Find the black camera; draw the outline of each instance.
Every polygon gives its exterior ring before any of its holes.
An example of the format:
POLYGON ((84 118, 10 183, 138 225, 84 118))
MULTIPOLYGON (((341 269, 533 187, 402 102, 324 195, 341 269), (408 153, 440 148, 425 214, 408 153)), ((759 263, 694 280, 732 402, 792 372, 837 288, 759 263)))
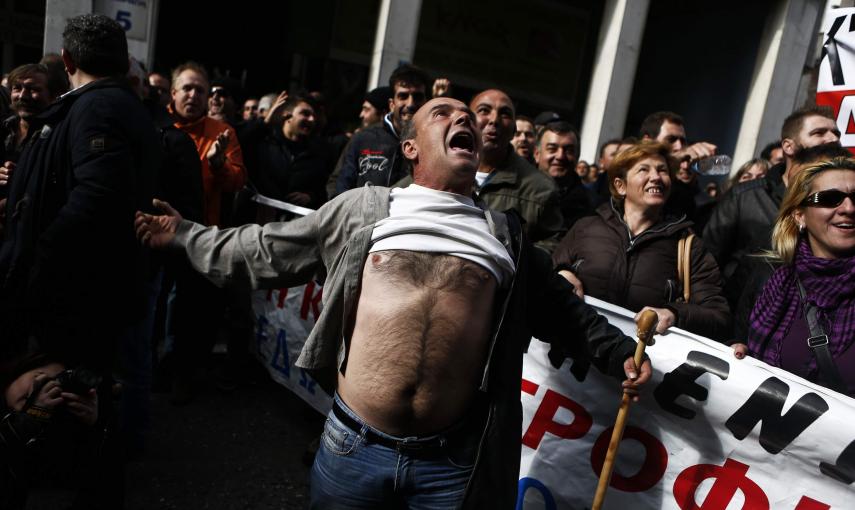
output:
POLYGON ((64 370, 56 376, 57 383, 61 386, 64 391, 81 395, 86 393, 90 390, 97 387, 101 382, 102 378, 97 374, 84 368, 64 370))

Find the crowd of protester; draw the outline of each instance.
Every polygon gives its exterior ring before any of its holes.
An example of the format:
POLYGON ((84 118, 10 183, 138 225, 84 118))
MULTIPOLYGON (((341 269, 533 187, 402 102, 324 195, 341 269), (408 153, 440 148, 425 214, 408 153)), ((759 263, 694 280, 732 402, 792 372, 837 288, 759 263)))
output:
MULTIPOLYGON (((248 287, 216 287, 179 253, 149 251, 134 237, 134 212, 160 209, 203 225, 223 228, 292 220, 295 212, 258 204, 259 196, 314 210, 350 191, 364 186, 406 188, 414 183, 412 156, 404 153, 415 115, 430 97, 455 97, 448 79, 433 80, 417 66, 401 65, 387 83, 366 93, 353 133, 329 124, 321 92, 285 91, 247 98, 236 80, 210 76, 204 66, 189 60, 168 73, 147 73, 139 62, 128 58, 124 34, 99 17, 77 17, 65 28, 63 53, 11 70, 0 89, 0 381, 3 422, 0 426, 0 494, 14 507, 23 505, 27 488, 51 478, 75 487, 79 508, 113 508, 122 495, 83 481, 144 450, 150 391, 165 380, 175 405, 191 403, 215 341, 226 338, 232 369, 213 376, 219 386, 232 389, 251 360, 248 349, 253 323, 248 287), (65 473, 36 474, 48 465, 33 458, 65 457, 65 473), (93 31, 106 43, 92 43, 93 31)), ((659 314, 658 333, 674 326, 733 346, 736 357, 751 356, 852 396, 855 389, 850 311, 855 310, 855 161, 839 144, 840 135, 830 110, 810 105, 794 112, 784 121, 780 137, 720 182, 701 183, 696 164, 720 152, 714 142, 690 140, 681 115, 665 111, 650 113, 634 136, 604 142, 594 162, 579 160, 580 132, 557 112, 517 112, 512 96, 490 88, 465 99, 481 140, 451 138, 451 148, 481 152, 471 196, 495 211, 516 210, 526 237, 552 256, 552 268, 569 282, 577 296, 590 295, 638 312, 651 308, 659 314), (806 338, 824 338, 809 346, 806 338)))

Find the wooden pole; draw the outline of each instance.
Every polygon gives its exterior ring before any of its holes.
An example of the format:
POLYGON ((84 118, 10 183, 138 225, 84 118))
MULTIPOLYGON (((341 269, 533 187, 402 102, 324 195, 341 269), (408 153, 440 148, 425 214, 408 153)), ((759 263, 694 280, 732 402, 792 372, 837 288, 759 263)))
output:
MULTIPOLYGON (((631 397, 624 392, 609 445, 606 454, 591 510, 600 510, 603 504, 608 486, 610 481, 619 444, 622 438, 628 416, 631 397)), ((651 310, 647 310, 642 313, 637 322, 637 328, 638 342, 634 357, 636 368, 640 370, 646 345, 653 345, 653 332, 658 320, 657 314, 651 310)))

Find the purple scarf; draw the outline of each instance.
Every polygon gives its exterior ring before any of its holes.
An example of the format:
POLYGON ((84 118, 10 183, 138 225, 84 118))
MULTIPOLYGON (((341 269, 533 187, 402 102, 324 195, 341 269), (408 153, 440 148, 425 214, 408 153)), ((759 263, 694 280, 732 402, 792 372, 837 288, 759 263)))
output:
MULTIPOLYGON (((751 355, 774 366, 781 366, 781 345, 797 315, 803 315, 803 309, 796 282, 796 274, 805 288, 807 300, 817 306, 819 321, 829 338, 829 348, 834 358, 845 351, 855 340, 855 257, 843 259, 822 259, 814 256, 807 241, 803 238, 799 242, 793 264, 785 265, 777 269, 766 284, 755 304, 749 319, 748 345, 751 355)), ((809 366, 811 370, 817 369, 814 359, 809 366)))

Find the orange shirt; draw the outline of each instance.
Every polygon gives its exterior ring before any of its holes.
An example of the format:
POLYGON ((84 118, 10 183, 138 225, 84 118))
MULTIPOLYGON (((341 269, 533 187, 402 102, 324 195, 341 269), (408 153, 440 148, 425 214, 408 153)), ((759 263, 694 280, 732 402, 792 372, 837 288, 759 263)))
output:
MULTIPOLYGON (((195 144, 200 158, 202 169, 203 197, 203 220, 206 226, 220 225, 221 194, 225 192, 236 192, 242 188, 246 180, 246 169, 242 158, 242 154, 235 130, 227 124, 209 117, 204 116, 194 121, 185 123, 180 120, 175 121, 174 126, 188 134, 195 144), (216 170, 211 167, 206 156, 209 150, 218 137, 224 130, 229 130, 229 140, 225 154, 225 161, 222 167, 216 170)), ((168 111, 177 119, 171 104, 168 111)))

